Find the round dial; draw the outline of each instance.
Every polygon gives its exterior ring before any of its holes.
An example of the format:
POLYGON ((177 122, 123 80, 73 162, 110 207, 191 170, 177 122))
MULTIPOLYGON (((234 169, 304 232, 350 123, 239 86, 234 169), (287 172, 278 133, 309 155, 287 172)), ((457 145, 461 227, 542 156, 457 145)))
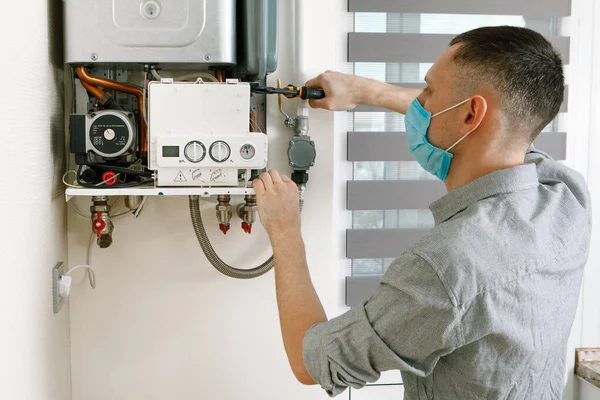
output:
POLYGON ((225 161, 230 157, 231 151, 229 146, 226 142, 222 141, 216 141, 210 146, 209 153, 210 157, 216 162, 221 163, 225 161))
POLYGON ((240 150, 240 154, 243 159, 248 160, 252 159, 255 155, 256 154, 256 150, 252 144, 244 144, 241 148, 240 150))
POLYGON ((195 163, 202 161, 206 155, 206 151, 205 147, 201 142, 197 141, 191 141, 185 146, 184 153, 185 156, 190 162, 195 163))
POLYGON ((104 131, 104 138, 107 140, 114 140, 116 136, 116 134, 114 130, 110 128, 109 128, 104 131))

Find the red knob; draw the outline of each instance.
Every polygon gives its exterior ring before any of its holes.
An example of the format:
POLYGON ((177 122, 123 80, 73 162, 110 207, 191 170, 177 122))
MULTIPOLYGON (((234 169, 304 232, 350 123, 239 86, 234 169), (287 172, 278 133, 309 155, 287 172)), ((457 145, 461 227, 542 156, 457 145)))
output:
POLYGON ((102 182, 108 186, 111 186, 117 183, 117 180, 116 173, 112 171, 106 171, 108 172, 104 172, 102 176, 102 182))

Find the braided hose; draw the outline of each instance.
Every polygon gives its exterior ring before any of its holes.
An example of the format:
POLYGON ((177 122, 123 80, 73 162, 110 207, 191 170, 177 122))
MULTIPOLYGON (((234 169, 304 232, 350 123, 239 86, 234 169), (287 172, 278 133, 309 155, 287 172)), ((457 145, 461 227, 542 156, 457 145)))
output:
POLYGON ((199 196, 189 196, 189 204, 192 223, 198 241, 207 258, 210 262, 218 271, 227 276, 238 279, 250 279, 259 277, 272 269, 274 265, 273 256, 257 267, 250 269, 239 269, 231 266, 224 262, 217 254, 211 244, 204 227, 200 210, 199 196))
MULTIPOLYGON (((272 269, 274 265, 273 256, 257 267, 250 269, 241 269, 233 267, 224 262, 218 255, 212 246, 205 230, 200 210, 199 196, 190 195, 189 200, 190 214, 193 227, 198 241, 205 255, 210 262, 218 271, 227 276, 238 279, 250 279, 260 277, 272 269)), ((301 214, 303 208, 304 202, 305 184, 299 185, 299 209, 301 214)))

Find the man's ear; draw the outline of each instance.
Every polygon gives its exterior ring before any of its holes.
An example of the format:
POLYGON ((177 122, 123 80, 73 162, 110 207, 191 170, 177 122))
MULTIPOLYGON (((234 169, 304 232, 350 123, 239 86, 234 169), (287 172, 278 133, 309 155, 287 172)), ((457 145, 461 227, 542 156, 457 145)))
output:
POLYGON ((479 127, 487 113, 487 107, 488 105, 486 100, 483 96, 477 95, 472 97, 468 104, 469 108, 467 113, 463 122, 462 132, 460 132, 464 134, 475 131, 479 127))

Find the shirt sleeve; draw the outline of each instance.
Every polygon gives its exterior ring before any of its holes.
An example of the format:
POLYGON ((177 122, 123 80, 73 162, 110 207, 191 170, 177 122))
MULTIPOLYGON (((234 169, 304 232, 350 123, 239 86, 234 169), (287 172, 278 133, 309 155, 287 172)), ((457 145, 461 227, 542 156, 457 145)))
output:
POLYGON ((405 253, 390 266, 378 288, 369 300, 342 315, 327 322, 314 324, 308 331, 303 340, 303 356, 305 365, 311 377, 332 397, 341 393, 348 387, 361 388, 367 383, 378 381, 381 372, 389 370, 407 371, 420 376, 428 375, 441 357, 459 347, 462 340, 460 328, 460 317, 438 275, 426 261, 412 253, 405 253))

